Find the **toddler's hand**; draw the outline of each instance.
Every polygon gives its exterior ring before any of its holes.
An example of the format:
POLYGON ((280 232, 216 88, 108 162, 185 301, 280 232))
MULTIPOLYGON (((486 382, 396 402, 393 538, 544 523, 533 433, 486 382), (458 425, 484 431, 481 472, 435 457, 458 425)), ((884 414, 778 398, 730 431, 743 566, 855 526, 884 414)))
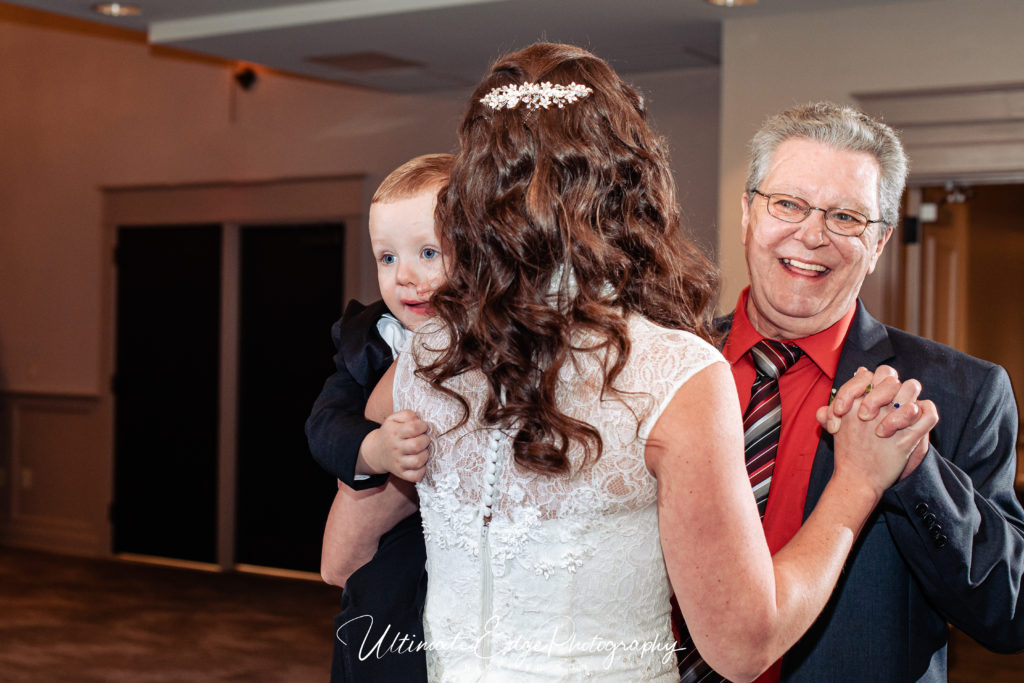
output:
POLYGON ((429 425, 418 417, 414 411, 404 410, 389 415, 379 428, 366 436, 360 449, 359 457, 368 473, 388 473, 410 482, 417 482, 423 478, 430 448, 429 425))

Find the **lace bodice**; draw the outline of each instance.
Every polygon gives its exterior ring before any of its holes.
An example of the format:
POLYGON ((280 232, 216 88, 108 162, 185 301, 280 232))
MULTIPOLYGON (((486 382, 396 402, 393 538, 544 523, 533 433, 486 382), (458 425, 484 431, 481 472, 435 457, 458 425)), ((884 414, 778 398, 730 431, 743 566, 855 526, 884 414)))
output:
POLYGON ((656 481, 644 464, 644 442, 655 422, 677 390, 697 371, 722 358, 715 348, 689 333, 661 328, 638 316, 629 319, 632 353, 615 384, 622 393, 618 398, 599 395, 602 358, 596 353, 580 353, 561 370, 557 400, 562 411, 599 429, 605 448, 599 461, 582 467, 582 447, 570 451, 574 475, 554 476, 529 472, 513 464, 511 434, 482 426, 477 418, 487 394, 482 376, 474 370, 453 379, 447 385, 468 401, 472 415, 466 424, 452 431, 463 414, 460 403, 434 390, 413 372, 445 343, 441 332, 417 334, 411 352, 400 355, 395 383, 395 410, 412 409, 430 424, 434 450, 424 478, 417 486, 427 543, 429 587, 424 616, 430 680, 676 680, 669 613, 670 590, 660 546, 656 505, 656 481))

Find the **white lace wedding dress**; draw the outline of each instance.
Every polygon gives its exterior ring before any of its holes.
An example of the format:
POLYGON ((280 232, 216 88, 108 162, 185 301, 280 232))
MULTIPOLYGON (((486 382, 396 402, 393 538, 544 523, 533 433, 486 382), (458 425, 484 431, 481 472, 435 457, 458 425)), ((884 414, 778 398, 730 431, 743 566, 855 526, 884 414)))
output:
POLYGON ((424 479, 417 485, 427 545, 428 592, 424 616, 429 680, 436 681, 677 681, 669 602, 671 592, 660 545, 656 504, 656 482, 644 465, 644 440, 675 392, 697 371, 723 358, 715 348, 692 334, 661 328, 635 315, 628 321, 633 351, 615 386, 626 392, 623 400, 599 396, 601 358, 595 353, 581 353, 561 371, 557 400, 562 411, 599 429, 604 451, 597 463, 580 469, 582 449, 570 451, 577 471, 572 477, 532 473, 514 465, 510 434, 481 426, 476 418, 485 397, 482 375, 469 371, 447 385, 467 400, 472 414, 466 425, 449 432, 463 414, 459 402, 430 389, 413 371, 446 343, 441 333, 416 334, 411 351, 399 356, 394 395, 396 410, 412 409, 431 425, 434 449, 424 479))

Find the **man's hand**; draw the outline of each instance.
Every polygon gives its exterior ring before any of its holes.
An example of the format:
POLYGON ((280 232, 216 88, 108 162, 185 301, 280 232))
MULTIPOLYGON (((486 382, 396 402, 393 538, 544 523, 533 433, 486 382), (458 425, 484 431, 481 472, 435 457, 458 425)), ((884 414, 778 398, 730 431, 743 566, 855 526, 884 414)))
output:
POLYGON ((381 474, 388 473, 410 482, 417 482, 423 478, 430 451, 429 425, 418 417, 414 411, 404 410, 389 415, 378 429, 371 432, 365 437, 361 446, 355 470, 357 474, 381 474))
MULTIPOLYGON (((862 367, 858 369, 853 378, 844 383, 836 392, 827 409, 827 418, 824 422, 819 416, 819 422, 832 434, 836 433, 841 419, 853 406, 856 399, 861 398, 857 414, 862 420, 869 421, 876 417, 880 408, 891 403, 894 399, 901 386, 897 372, 889 366, 881 365, 873 372, 862 367)), ((895 428, 887 426, 888 434, 879 434, 879 436, 888 436, 895 432, 895 428)))
POLYGON ((835 451, 836 473, 867 482, 880 497, 883 491, 907 474, 911 457, 917 455, 923 446, 927 453, 927 434, 938 421, 937 409, 931 401, 916 401, 921 386, 915 379, 902 384, 895 396, 895 405, 884 406, 876 411, 876 417, 871 420, 861 420, 859 412, 865 398, 858 398, 851 404, 851 408, 841 420, 840 428, 835 432, 835 451), (890 432, 885 423, 898 425, 895 432, 890 432))
MULTIPOLYGON (((875 432, 877 437, 888 438, 916 424, 927 411, 935 411, 935 406, 929 402, 917 402, 916 398, 922 389, 916 379, 901 383, 895 370, 889 366, 881 365, 873 372, 860 367, 854 377, 838 389, 830 405, 819 409, 816 416, 819 422, 830 434, 836 434, 841 423, 841 418, 856 405, 858 418, 866 422, 876 422, 875 432)), ((905 478, 922 462, 929 449, 928 433, 925 433, 909 457, 899 477, 900 481, 905 478)), ((933 419, 937 422, 937 410, 933 419)))

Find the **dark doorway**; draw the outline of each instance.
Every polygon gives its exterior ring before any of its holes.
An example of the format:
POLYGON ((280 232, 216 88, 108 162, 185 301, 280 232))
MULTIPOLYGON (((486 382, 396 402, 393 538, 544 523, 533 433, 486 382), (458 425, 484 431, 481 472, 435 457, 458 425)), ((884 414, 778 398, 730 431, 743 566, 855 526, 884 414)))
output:
POLYGON ((114 551, 210 562, 216 562, 216 509, 219 371, 221 228, 216 225, 169 227, 122 227, 118 229, 115 407, 115 495, 112 513, 114 551))
POLYGON ((301 226, 257 226, 241 228, 241 292, 239 354, 238 466, 236 562, 318 572, 323 527, 336 487, 334 480, 317 466, 310 455, 302 427, 325 378, 333 371, 330 326, 340 316, 342 299, 344 225, 333 223, 301 226))

